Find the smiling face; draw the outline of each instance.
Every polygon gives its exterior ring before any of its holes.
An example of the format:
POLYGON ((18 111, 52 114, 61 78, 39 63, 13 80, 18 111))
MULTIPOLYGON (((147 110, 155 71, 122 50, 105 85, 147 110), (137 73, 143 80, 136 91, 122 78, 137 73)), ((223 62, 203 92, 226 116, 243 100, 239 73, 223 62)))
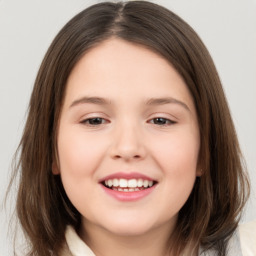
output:
POLYGON ((104 230, 110 234, 131 235, 145 234, 153 230, 167 229, 171 231, 176 222, 178 212, 184 204, 191 193, 196 177, 199 173, 197 164, 200 144, 200 138, 196 112, 192 98, 182 78, 164 58, 144 47, 121 40, 112 38, 105 41, 86 53, 72 71, 67 82, 66 93, 60 119, 57 144, 59 159, 59 168, 52 171, 56 174, 60 174, 64 188, 70 200, 82 216, 82 226, 88 233, 91 227, 104 230))

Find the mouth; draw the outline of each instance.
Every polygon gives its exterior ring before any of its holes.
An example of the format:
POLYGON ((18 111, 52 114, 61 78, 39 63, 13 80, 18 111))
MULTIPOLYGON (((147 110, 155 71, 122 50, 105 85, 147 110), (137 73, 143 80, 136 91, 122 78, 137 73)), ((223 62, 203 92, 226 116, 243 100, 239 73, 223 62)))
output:
POLYGON ((134 172, 130 173, 118 172, 120 173, 115 173, 104 178, 99 181, 99 183, 106 194, 119 201, 124 202, 128 202, 137 201, 149 196, 155 189, 157 187, 158 181, 154 180, 150 177, 147 176, 140 173, 134 172))
POLYGON ((128 179, 120 178, 122 179, 115 178, 113 179, 107 179, 101 182, 102 185, 108 189, 121 192, 136 192, 146 190, 156 185, 157 183, 156 181, 149 179, 141 179, 143 178, 135 179, 128 179))

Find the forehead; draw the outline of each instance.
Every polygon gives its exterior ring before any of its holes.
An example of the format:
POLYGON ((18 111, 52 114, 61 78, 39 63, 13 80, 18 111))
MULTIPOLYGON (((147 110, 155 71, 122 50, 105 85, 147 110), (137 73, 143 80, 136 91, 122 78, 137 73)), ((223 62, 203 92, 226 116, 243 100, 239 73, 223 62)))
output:
POLYGON ((128 42, 121 39, 111 38, 99 44, 87 52, 76 65, 69 76, 67 83, 67 88, 66 99, 69 101, 83 94, 91 96, 96 96, 122 99, 126 98, 130 95, 133 99, 137 96, 142 96, 146 98, 157 97, 173 97, 185 101, 190 105, 193 105, 193 100, 185 83, 182 78, 168 61, 160 55, 149 49, 140 45, 128 42))

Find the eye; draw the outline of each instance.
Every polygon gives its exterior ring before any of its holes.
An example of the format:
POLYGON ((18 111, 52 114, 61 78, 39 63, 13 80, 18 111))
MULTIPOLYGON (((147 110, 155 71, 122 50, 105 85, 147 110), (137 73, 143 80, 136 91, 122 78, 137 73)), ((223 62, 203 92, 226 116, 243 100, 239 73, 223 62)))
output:
POLYGON ((107 123, 107 120, 103 118, 97 117, 93 117, 95 118, 89 118, 82 121, 80 123, 91 126, 97 126, 107 123))
POLYGON ((169 119, 161 117, 156 117, 158 118, 154 118, 149 121, 149 122, 154 124, 156 125, 165 126, 174 124, 177 123, 169 119))

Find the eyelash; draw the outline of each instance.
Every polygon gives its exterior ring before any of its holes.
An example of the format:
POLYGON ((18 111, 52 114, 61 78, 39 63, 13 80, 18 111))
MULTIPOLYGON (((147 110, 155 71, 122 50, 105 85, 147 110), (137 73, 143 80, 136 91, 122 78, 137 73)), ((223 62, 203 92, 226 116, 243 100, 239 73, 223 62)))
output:
MULTIPOLYGON (((80 123, 89 126, 99 126, 109 122, 105 119, 100 117, 92 117, 94 118, 89 118, 81 121, 80 123), (92 123, 95 122, 97 123, 92 123)), ((151 123, 155 125, 163 126, 167 126, 175 124, 176 122, 166 118, 161 117, 158 117, 151 119, 147 122, 150 123, 151 123), (156 122, 161 122, 157 124, 156 122)))
POLYGON ((92 126, 98 126, 103 124, 109 122, 105 119, 100 117, 92 117, 94 118, 89 118, 81 121, 80 123, 85 125, 92 126), (94 124, 91 122, 96 121, 96 125, 94 122, 94 124), (103 123, 102 122, 103 120, 103 123))
POLYGON ((163 126, 167 126, 175 124, 176 122, 172 120, 165 118, 161 117, 158 117, 154 118, 150 120, 149 119, 149 123, 153 123, 155 125, 163 126), (155 123, 154 121, 156 121, 157 119, 159 123, 160 121, 160 124, 155 123))

